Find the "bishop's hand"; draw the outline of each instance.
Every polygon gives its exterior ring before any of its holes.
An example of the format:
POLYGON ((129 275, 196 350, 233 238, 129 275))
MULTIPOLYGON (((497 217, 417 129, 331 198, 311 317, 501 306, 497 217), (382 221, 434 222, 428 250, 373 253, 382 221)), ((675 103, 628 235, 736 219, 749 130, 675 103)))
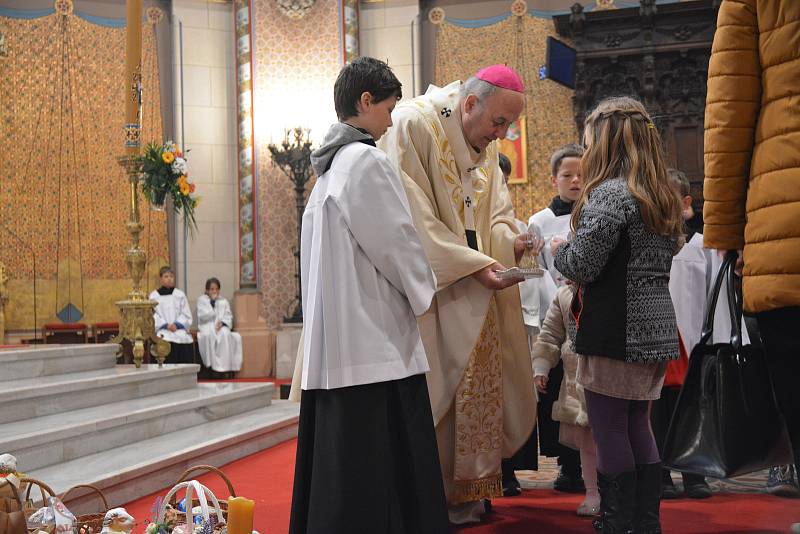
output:
POLYGON ((515 262, 519 264, 525 252, 529 251, 537 257, 544 245, 544 241, 538 236, 531 233, 517 234, 517 236, 514 242, 515 262))
POLYGON ((524 278, 512 278, 502 279, 498 277, 497 272, 506 269, 502 264, 496 262, 471 275, 487 289, 496 290, 501 290, 516 284, 524 280, 524 278))

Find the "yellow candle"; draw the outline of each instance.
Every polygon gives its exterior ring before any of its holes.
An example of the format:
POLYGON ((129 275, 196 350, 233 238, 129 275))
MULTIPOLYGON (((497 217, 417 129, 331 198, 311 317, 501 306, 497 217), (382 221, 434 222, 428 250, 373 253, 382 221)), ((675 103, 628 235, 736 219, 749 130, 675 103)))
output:
MULTIPOLYGON (((125 124, 139 123, 139 103, 133 91, 133 84, 141 78, 142 32, 142 0, 127 0, 126 19, 126 58, 125 81, 125 124)), ((127 151, 132 154, 138 153, 138 148, 128 147, 127 151)))
POLYGON ((227 526, 228 534, 251 534, 253 530, 253 523, 254 501, 241 497, 228 497, 228 513, 227 526))

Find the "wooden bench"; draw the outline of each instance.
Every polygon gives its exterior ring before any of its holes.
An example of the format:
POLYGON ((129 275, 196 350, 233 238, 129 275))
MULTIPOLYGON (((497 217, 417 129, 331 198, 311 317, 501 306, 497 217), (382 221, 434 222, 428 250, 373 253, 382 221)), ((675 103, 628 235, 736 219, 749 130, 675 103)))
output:
POLYGON ((83 323, 47 323, 42 326, 42 335, 43 343, 48 344, 65 344, 88 343, 89 335, 89 327, 83 323))

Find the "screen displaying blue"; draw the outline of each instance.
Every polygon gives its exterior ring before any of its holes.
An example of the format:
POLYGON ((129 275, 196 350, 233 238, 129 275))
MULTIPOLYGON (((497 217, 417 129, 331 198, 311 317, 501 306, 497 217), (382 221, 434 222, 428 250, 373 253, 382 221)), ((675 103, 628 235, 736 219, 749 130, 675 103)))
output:
POLYGON ((576 54, 575 50, 562 42, 552 37, 547 37, 547 77, 552 80, 573 89, 575 85, 575 74, 576 54))

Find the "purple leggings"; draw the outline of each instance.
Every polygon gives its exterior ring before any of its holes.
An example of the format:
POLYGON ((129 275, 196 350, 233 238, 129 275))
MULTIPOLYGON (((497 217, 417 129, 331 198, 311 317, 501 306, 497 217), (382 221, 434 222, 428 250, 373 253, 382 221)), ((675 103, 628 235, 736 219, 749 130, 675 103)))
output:
POLYGON ((636 465, 659 463, 660 458, 650 423, 650 401, 620 399, 585 390, 585 395, 589 421, 597 449, 597 467, 600 472, 607 475, 614 475, 635 470, 636 465))

